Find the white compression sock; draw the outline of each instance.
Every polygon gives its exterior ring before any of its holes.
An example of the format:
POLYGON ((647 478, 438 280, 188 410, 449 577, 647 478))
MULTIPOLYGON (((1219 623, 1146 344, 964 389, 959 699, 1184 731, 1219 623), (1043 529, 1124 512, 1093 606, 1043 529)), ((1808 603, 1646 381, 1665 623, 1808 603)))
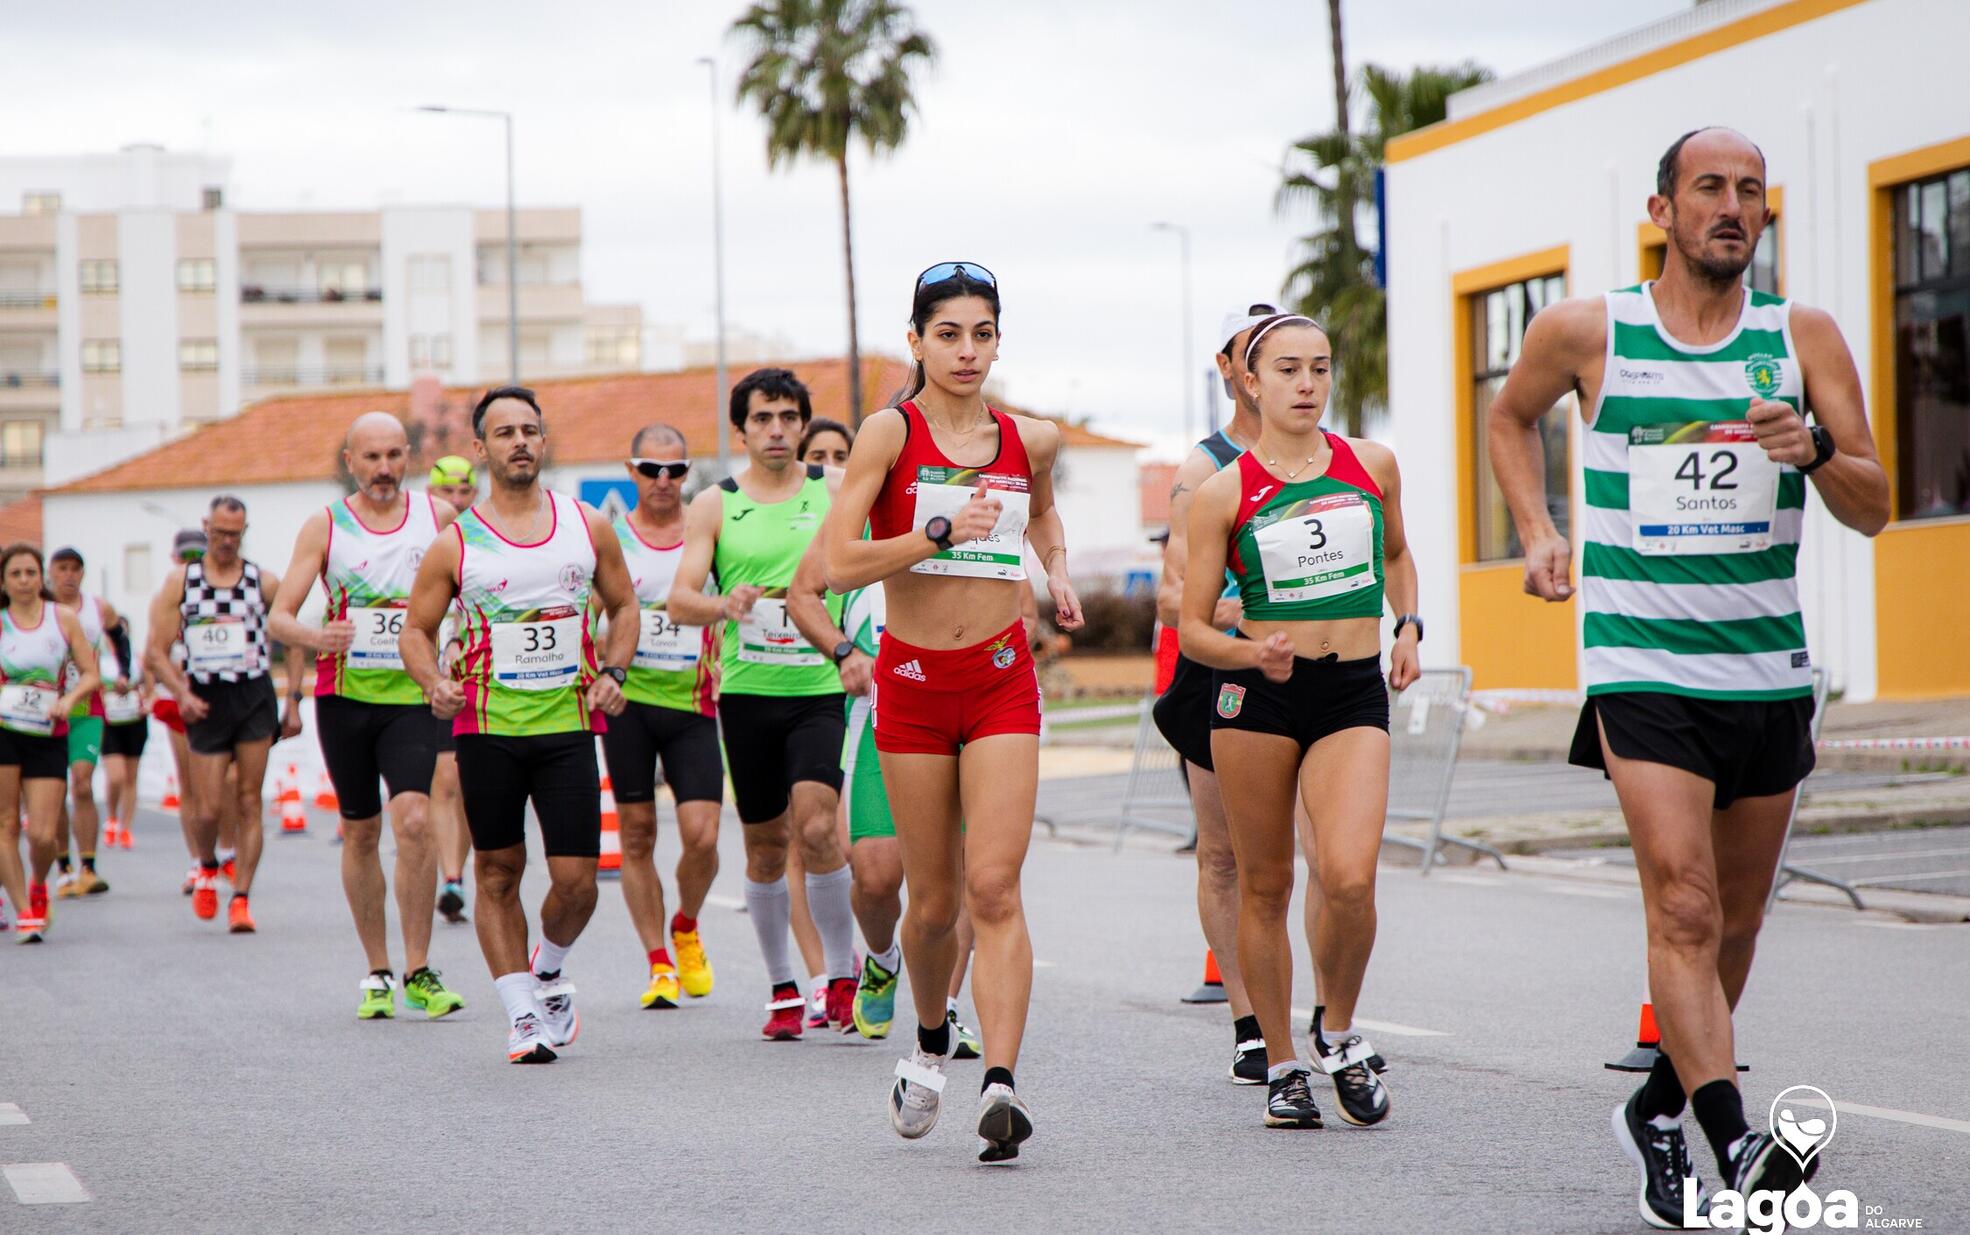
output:
POLYGON ((494 979, 496 990, 510 1022, 517 1022, 524 1014, 537 1014, 535 995, 537 983, 533 974, 528 971, 502 975, 494 979))
POLYGON ((854 969, 854 919, 851 901, 852 875, 848 867, 844 866, 825 875, 806 874, 805 881, 810 914, 823 941, 826 968, 832 978, 852 978, 857 976, 854 969))
POLYGON ((789 956, 790 895, 785 875, 773 882, 761 883, 746 879, 744 883, 744 898, 766 968, 769 983, 775 986, 793 981, 793 971, 789 956))
POLYGON ((893 941, 890 947, 886 952, 871 954, 871 959, 886 972, 893 974, 900 972, 901 960, 900 944, 893 941))
POLYGON ((567 956, 573 945, 562 946, 554 943, 543 934, 540 939, 534 965, 534 972, 539 975, 560 974, 565 966, 567 956))

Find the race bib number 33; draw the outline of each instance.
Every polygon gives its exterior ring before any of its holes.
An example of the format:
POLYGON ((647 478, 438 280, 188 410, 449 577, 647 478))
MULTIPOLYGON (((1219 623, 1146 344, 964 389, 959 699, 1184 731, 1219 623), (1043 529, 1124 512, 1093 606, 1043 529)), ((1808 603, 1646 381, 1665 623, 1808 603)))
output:
POLYGON ((1376 585, 1377 579, 1374 556, 1374 515, 1365 498, 1355 492, 1321 496, 1288 506, 1278 518, 1255 531, 1269 602, 1281 604, 1320 600, 1376 585))
POLYGON ((1001 503, 1001 511, 990 534, 981 539, 958 543, 911 567, 913 573, 1013 580, 1025 579, 1023 548, 1030 507, 1030 497, 1024 476, 999 476, 970 469, 924 466, 918 469, 912 527, 920 529, 932 518, 940 515, 953 520, 975 493, 981 478, 989 485, 990 495, 1001 503))
POLYGON ((562 690, 577 685, 580 665, 582 636, 580 615, 492 624, 491 632, 494 678, 499 685, 511 689, 534 691, 562 690))
POLYGON ((1747 421, 1639 425, 1631 428, 1628 452, 1632 549, 1643 555, 1727 554, 1753 552, 1770 547, 1780 469, 1759 446, 1747 421))

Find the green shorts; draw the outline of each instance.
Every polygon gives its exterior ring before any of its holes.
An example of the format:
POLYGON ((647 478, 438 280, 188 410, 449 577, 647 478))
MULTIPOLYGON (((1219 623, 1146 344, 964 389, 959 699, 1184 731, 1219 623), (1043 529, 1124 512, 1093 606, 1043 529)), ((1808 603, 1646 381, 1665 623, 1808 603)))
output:
POLYGON ((94 716, 70 717, 67 741, 69 763, 86 762, 92 764, 100 763, 105 721, 103 717, 94 716))
POLYGON ((876 748, 870 699, 866 695, 849 698, 847 705, 847 731, 842 761, 851 843, 869 838, 893 838, 896 833, 876 748))

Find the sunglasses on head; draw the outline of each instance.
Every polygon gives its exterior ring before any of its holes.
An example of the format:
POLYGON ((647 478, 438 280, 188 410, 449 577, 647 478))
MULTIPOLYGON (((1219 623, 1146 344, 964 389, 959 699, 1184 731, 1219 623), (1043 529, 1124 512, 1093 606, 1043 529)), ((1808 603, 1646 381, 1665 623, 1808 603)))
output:
POLYGON ((691 466, 688 460, 680 461, 655 460, 640 458, 632 458, 630 462, 637 472, 646 478, 655 479, 662 477, 681 479, 687 474, 691 466))
POLYGON ((939 283, 957 278, 961 275, 969 280, 996 288, 996 278, 989 270, 974 262, 946 262, 931 266, 921 273, 916 281, 918 287, 939 283))

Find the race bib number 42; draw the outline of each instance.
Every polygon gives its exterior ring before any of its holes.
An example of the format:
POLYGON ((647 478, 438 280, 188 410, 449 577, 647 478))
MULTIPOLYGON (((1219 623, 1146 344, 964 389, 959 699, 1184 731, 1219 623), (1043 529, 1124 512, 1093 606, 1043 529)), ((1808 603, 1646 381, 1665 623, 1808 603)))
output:
POLYGON ((356 628, 347 656, 349 668, 403 670, 399 641, 407 611, 407 606, 366 608, 352 607, 347 610, 347 618, 356 628))
POLYGON ((975 493, 981 478, 989 487, 991 496, 1001 502, 1001 511, 990 533, 981 539, 957 543, 910 568, 913 573, 1014 580, 1025 579, 1023 548, 1030 507, 1030 497, 1025 476, 981 474, 976 470, 922 465, 917 472, 913 526, 920 530, 930 519, 940 515, 953 520, 975 493))
POLYGON ((568 688, 577 685, 582 651, 581 615, 570 614, 563 616, 492 624, 491 633, 494 678, 498 685, 511 689, 530 691, 548 691, 568 688))
POLYGON ((1359 493, 1325 494, 1287 507, 1277 519, 1254 531, 1270 603, 1281 604, 1320 600, 1376 585, 1377 579, 1374 556, 1374 518, 1372 509, 1359 493))
POLYGON ((662 607, 641 609, 639 638, 634 660, 638 667, 666 671, 678 671, 692 669, 698 662, 703 641, 703 627, 680 625, 670 620, 662 607))
POLYGON ((827 661, 800 633, 788 616, 785 598, 762 596, 756 600, 746 615, 740 620, 738 660, 749 663, 806 667, 824 665, 827 661))
POLYGON ((1631 428, 1628 455, 1632 549, 1643 555, 1726 554, 1752 552, 1770 547, 1780 469, 1756 442, 1752 427, 1745 421, 1646 425, 1631 428))

